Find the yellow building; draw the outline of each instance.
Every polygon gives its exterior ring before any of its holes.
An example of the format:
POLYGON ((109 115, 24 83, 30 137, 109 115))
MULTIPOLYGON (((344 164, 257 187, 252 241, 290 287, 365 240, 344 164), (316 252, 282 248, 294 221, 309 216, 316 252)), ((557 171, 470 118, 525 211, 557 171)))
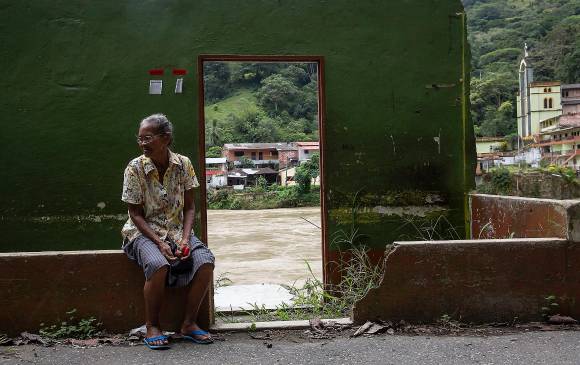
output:
POLYGON ((482 154, 487 154, 505 150, 507 146, 507 144, 504 137, 477 137, 476 140, 476 152, 478 156, 482 154))
POLYGON ((541 149, 542 160, 552 164, 574 168, 576 170, 580 170, 580 114, 568 114, 550 118, 541 122, 541 128, 540 141, 536 146, 541 149))
POLYGON ((518 129, 518 134, 522 137, 538 134, 541 132, 540 127, 540 122, 545 120, 562 114, 560 82, 531 82, 525 90, 524 100, 519 93, 517 97, 517 107, 518 129))
POLYGON ((561 95, 561 83, 557 81, 539 82, 534 82, 532 62, 532 57, 529 56, 527 47, 526 45, 524 56, 519 65, 519 92, 517 96, 517 109, 518 133, 521 138, 541 133, 540 132, 540 122, 542 121, 562 114, 561 95))

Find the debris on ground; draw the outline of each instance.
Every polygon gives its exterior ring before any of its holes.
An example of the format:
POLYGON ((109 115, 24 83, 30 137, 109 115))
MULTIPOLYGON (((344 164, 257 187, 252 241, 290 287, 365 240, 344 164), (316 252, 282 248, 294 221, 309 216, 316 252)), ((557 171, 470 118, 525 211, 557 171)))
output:
POLYGON ((373 324, 373 322, 369 321, 367 321, 367 322, 357 329, 353 335, 351 336, 353 337, 357 337, 362 334, 366 332, 373 324))
POLYGON ((452 320, 441 321, 434 324, 417 324, 411 325, 402 320, 395 323, 388 321, 368 321, 359 327, 350 337, 369 336, 384 333, 392 336, 396 333, 410 335, 434 335, 447 336, 445 335, 458 336, 465 335, 476 336, 499 335, 509 333, 534 330, 546 331, 567 330, 579 330, 578 321, 571 317, 557 315, 559 316, 551 316, 548 323, 536 322, 530 322, 521 324, 517 324, 510 322, 500 322, 477 325, 464 323, 452 320))
POLYGON ((390 335, 393 335, 397 329, 402 330, 407 326, 406 322, 401 321, 396 325, 389 321, 379 321, 371 322, 373 321, 368 321, 357 329, 350 337, 357 337, 363 335, 373 335, 387 332, 386 333, 390 335))
POLYGON ((21 346, 19 345, 38 344, 45 346, 50 346, 54 344, 54 342, 50 339, 48 339, 36 334, 32 334, 27 332, 22 332, 19 337, 14 340, 14 345, 21 346))
POLYGON ((14 341, 5 334, 0 334, 0 346, 5 346, 12 345, 14 341))
POLYGON ((573 318, 569 316, 555 315, 553 315, 548 318, 548 323, 553 324, 578 324, 578 321, 573 318))
POLYGON ((41 344, 44 345, 48 343, 48 341, 41 336, 39 335, 26 332, 22 332, 19 339, 18 339, 26 344, 33 343, 41 344))
POLYGON ((142 336, 143 338, 146 334, 146 326, 145 324, 141 326, 133 329, 129 331, 129 337, 131 337, 133 336, 138 338, 139 340, 142 336))
POLYGON ((99 339, 94 338, 92 339, 88 339, 84 340, 78 339, 66 339, 63 344, 69 344, 73 346, 73 347, 80 348, 95 347, 99 345, 99 339))
POLYGON ((351 327, 349 325, 345 325, 339 324, 333 321, 329 321, 325 324, 320 318, 309 319, 310 329, 305 331, 304 333, 308 338, 313 339, 331 339, 336 337, 340 334, 346 329, 351 327))
POLYGON ((272 338, 270 330, 265 330, 262 332, 253 332, 255 333, 249 332, 248 334, 252 339, 261 340, 269 340, 272 338))
POLYGON ((79 348, 96 347, 100 345, 106 344, 110 345, 115 346, 126 344, 129 339, 124 336, 118 335, 109 336, 96 338, 84 339, 65 339, 61 344, 68 344, 79 348))

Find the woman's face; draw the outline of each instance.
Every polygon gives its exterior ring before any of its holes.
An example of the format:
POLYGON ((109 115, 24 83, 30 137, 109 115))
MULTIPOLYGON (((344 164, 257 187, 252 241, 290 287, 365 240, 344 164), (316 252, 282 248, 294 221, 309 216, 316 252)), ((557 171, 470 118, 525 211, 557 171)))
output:
POLYGON ((160 158, 164 157, 167 153, 167 151, 170 139, 169 135, 162 135, 158 133, 156 126, 152 123, 144 123, 139 127, 138 137, 138 141, 139 145, 142 150, 144 155, 151 158, 159 157, 160 158))

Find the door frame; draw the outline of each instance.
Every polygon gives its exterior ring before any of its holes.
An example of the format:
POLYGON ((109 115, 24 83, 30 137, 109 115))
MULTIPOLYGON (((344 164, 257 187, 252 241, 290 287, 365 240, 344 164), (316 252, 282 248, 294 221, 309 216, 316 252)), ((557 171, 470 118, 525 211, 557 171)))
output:
MULTIPOLYGON (((320 179, 321 225, 321 241, 323 281, 326 287, 330 278, 327 265, 330 253, 328 245, 327 212, 325 208, 326 202, 325 165, 325 130, 326 110, 325 87, 325 61, 323 56, 315 55, 240 55, 218 54, 200 54, 197 59, 198 101, 198 127, 199 137, 198 150, 201 172, 199 176, 200 183, 201 240, 209 245, 207 234, 207 198, 205 168, 205 117, 204 104, 205 96, 204 91, 203 68, 204 62, 277 62, 281 63, 304 62, 318 63, 318 114, 320 169, 319 173, 320 179)), ((206 301, 209 306, 210 322, 213 323, 214 316, 213 297, 213 290, 211 290, 210 300, 206 301)))

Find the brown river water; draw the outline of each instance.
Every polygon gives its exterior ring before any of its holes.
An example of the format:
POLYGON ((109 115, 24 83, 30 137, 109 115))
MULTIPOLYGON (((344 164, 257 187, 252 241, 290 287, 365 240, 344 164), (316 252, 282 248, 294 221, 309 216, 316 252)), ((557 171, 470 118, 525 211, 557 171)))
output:
POLYGON ((233 285, 260 284, 300 284, 310 276, 305 260, 310 264, 315 276, 321 280, 322 274, 321 230, 300 217, 302 217, 321 227, 320 207, 308 207, 261 210, 208 210, 208 245, 216 257, 215 278, 220 276, 229 278, 233 285))

